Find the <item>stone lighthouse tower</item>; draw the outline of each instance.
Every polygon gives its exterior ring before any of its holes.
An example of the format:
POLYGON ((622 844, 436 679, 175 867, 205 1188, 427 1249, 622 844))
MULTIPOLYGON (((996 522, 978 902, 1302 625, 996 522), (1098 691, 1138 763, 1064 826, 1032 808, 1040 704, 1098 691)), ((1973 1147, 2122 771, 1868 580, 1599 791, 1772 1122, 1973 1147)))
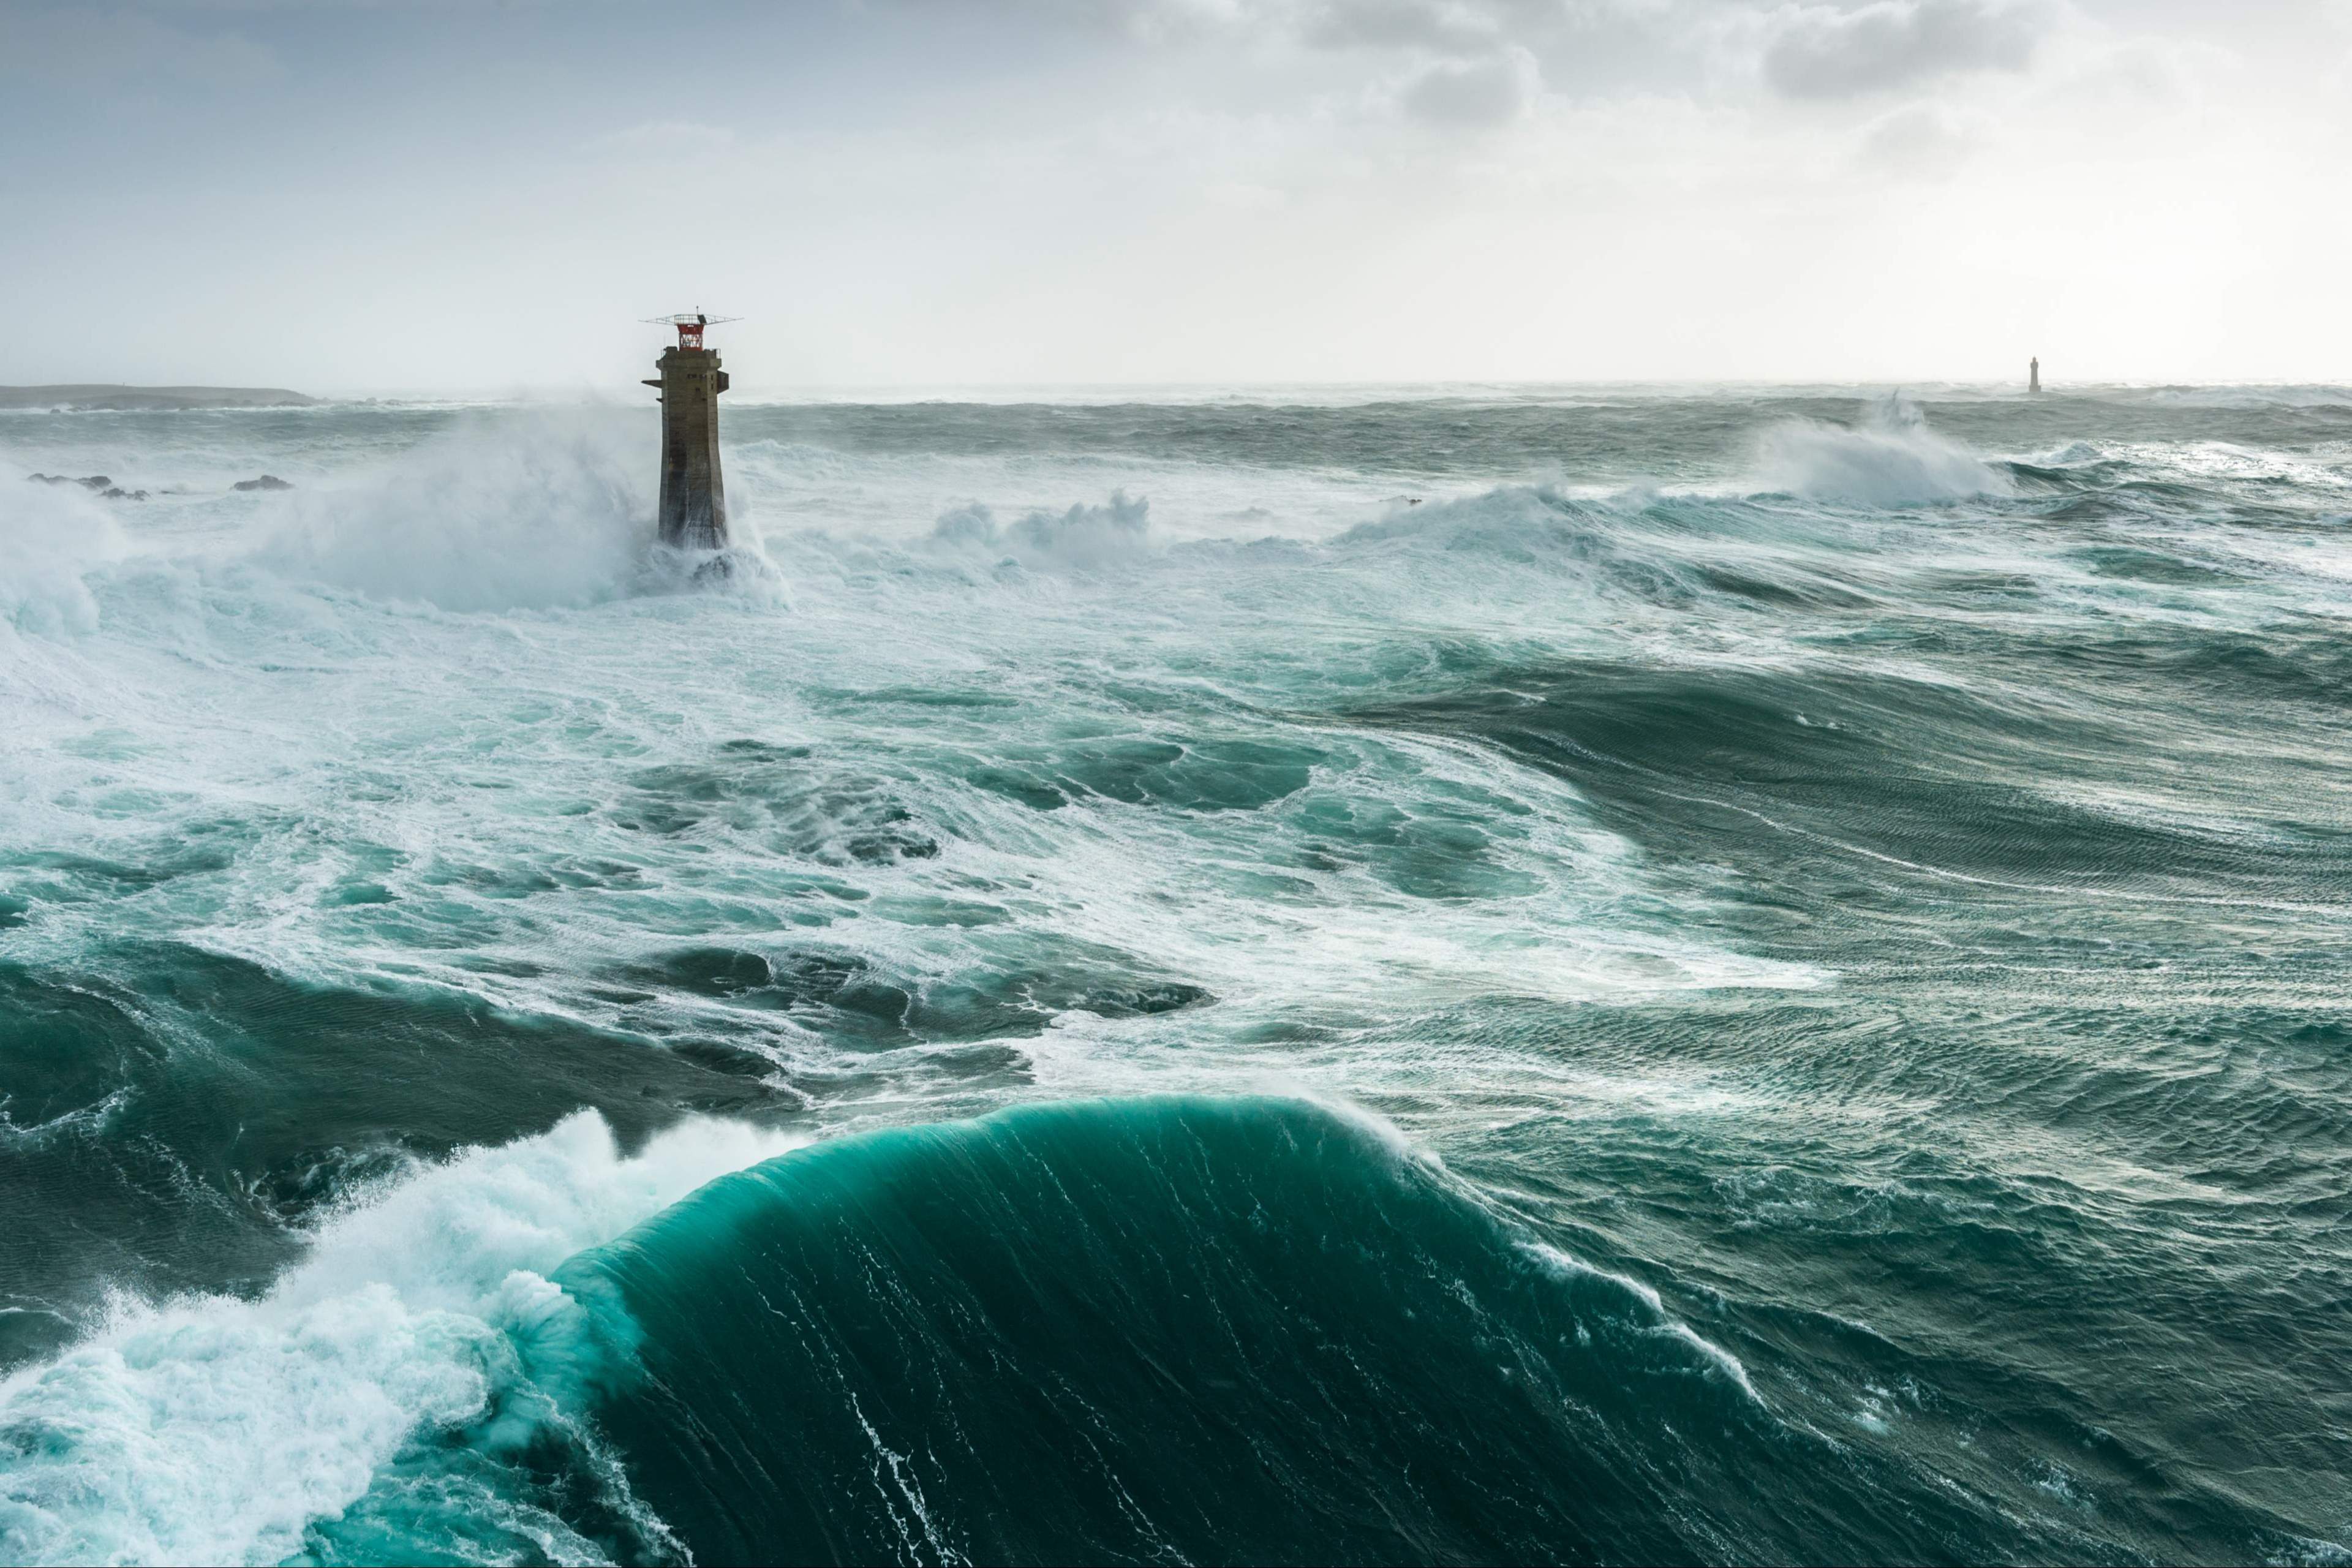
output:
POLYGON ((715 551, 728 546, 729 534, 717 426, 717 396, 729 389, 730 379, 716 353, 702 346, 705 327, 731 318, 711 318, 698 313, 653 319, 653 323, 676 326, 679 342, 658 359, 659 378, 644 383, 659 389, 663 413, 663 441, 658 535, 662 543, 681 548, 715 551))

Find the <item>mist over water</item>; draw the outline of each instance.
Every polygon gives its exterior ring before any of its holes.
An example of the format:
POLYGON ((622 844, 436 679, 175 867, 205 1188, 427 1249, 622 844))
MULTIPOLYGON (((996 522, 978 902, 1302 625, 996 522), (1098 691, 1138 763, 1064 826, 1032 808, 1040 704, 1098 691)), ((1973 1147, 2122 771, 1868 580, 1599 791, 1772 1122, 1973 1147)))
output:
POLYGON ((714 587, 650 544, 656 426, 646 409, 331 405, 290 411, 0 416, 0 1558, 11 1561, 2278 1561, 2351 1558, 2352 1212, 2352 393, 2227 387, 2063 395, 1588 391, 724 406, 737 570, 714 587), (142 504, 15 479, 38 469, 148 489, 142 504))

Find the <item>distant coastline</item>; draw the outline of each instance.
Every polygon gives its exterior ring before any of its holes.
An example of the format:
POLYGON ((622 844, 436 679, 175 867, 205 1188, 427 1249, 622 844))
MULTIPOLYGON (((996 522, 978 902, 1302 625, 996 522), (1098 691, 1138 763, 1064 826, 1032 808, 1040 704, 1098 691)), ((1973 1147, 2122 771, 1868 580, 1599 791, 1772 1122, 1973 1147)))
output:
POLYGON ((64 409, 102 411, 149 411, 314 405, 320 400, 288 389, 194 386, 149 387, 100 384, 0 387, 0 409, 64 409))

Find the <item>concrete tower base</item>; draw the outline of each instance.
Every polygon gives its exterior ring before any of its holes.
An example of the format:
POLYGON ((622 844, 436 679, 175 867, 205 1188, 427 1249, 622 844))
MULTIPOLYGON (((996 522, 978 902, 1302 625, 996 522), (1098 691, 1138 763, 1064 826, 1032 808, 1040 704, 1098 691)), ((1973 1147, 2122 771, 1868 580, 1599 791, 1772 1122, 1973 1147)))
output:
POLYGON ((660 388, 663 411, 663 444, 658 536, 663 543, 680 548, 715 550, 726 548, 729 538, 716 414, 716 397, 730 384, 715 351, 678 347, 667 350, 656 363, 661 377, 645 384, 660 388))

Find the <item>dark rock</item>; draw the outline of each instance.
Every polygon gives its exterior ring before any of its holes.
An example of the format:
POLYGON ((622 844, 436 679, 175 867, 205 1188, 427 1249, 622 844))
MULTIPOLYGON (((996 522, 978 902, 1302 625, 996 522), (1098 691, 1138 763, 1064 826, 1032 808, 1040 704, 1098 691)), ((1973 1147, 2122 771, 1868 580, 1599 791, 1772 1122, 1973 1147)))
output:
POLYGON ((119 487, 112 487, 101 492, 101 499, 119 500, 128 500, 142 501, 148 500, 148 492, 142 489, 137 490, 126 490, 119 487))
POLYGON ((257 479, 235 483, 233 489, 238 491, 271 491, 290 489, 294 488, 289 482, 266 473, 257 479))
POLYGON ((79 484, 93 491, 102 491, 113 485, 110 478, 103 475, 77 478, 62 475, 51 475, 37 472, 27 476, 28 480, 53 484, 79 484))

